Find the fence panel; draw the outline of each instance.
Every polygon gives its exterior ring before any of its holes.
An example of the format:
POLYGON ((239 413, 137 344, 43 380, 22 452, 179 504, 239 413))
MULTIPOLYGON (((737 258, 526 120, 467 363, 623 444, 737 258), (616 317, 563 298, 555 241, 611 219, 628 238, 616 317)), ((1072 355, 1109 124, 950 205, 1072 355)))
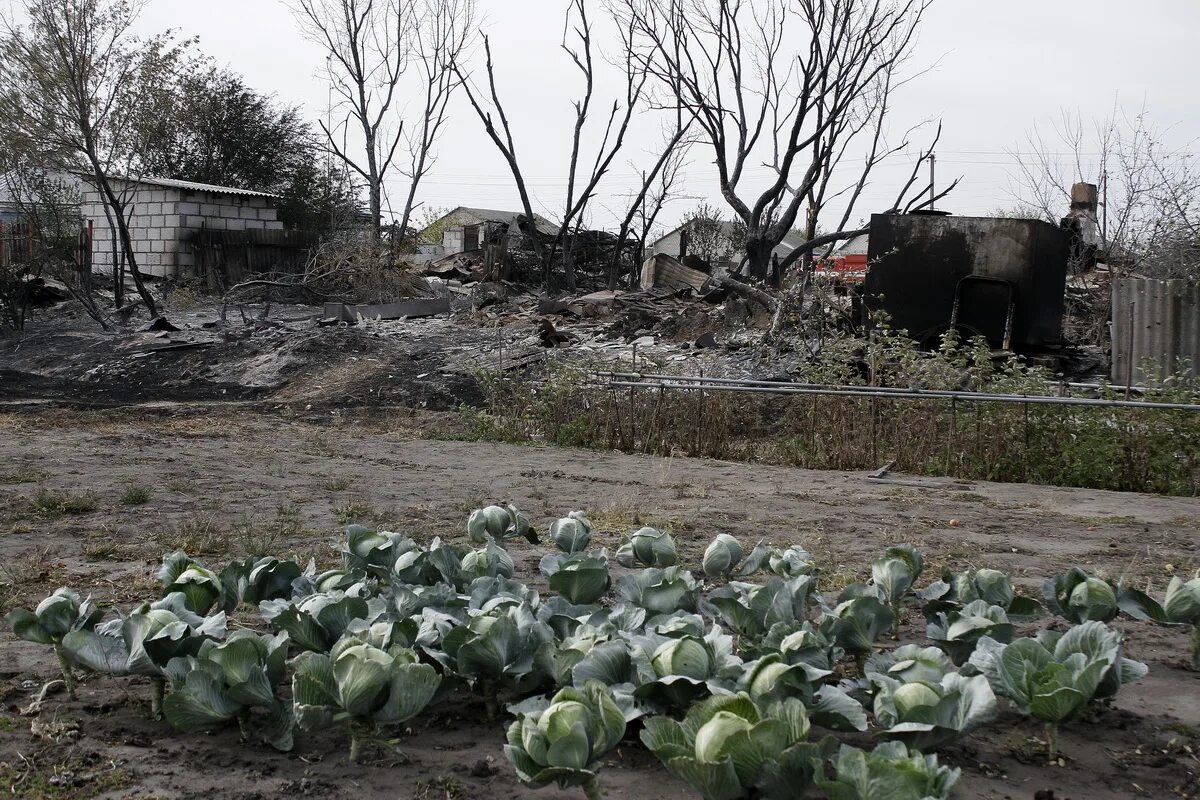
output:
POLYGON ((1112 330, 1112 379, 1115 384, 1144 383, 1177 374, 1193 377, 1200 375, 1200 283, 1177 280, 1159 280, 1140 278, 1128 278, 1115 281, 1113 285, 1112 330), (1149 358, 1156 362, 1159 372, 1155 375, 1145 375, 1143 367, 1149 358))

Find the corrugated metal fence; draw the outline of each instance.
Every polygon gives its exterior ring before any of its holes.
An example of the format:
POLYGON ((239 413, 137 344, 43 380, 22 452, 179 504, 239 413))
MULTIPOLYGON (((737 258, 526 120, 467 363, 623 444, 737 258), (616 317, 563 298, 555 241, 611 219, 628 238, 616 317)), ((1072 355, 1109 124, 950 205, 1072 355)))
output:
POLYGON ((1139 278, 1117 279, 1113 284, 1112 337, 1112 378, 1114 383, 1123 384, 1130 380, 1135 384, 1156 380, 1172 374, 1181 374, 1193 377, 1200 375, 1200 283, 1178 280, 1158 280, 1139 278), (1143 370, 1147 360, 1153 360, 1157 367, 1157 374, 1146 375, 1143 370))

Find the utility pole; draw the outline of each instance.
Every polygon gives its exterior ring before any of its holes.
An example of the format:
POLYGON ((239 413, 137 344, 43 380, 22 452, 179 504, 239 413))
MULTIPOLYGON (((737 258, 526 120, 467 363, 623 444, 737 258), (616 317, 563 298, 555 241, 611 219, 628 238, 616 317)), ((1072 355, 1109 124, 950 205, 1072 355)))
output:
POLYGON ((935 210, 935 200, 936 196, 935 187, 935 175, 936 155, 931 152, 930 155, 930 211, 935 210))
POLYGON ((1107 194, 1108 180, 1107 169, 1102 174, 1102 179, 1101 183, 1102 191, 1102 206, 1103 210, 1101 227, 1102 247, 1105 252, 1106 261, 1108 257, 1107 220, 1107 194))

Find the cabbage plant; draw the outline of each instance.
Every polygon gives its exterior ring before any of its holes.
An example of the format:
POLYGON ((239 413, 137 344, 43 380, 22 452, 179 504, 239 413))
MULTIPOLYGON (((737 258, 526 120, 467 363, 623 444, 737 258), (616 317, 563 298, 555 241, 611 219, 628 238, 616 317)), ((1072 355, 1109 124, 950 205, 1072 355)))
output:
POLYGON ((233 561, 219 574, 224 596, 223 609, 229 613, 242 604, 257 607, 263 600, 284 599, 292 595, 295 583, 303 577, 303 572, 296 562, 267 556, 233 561))
POLYGON ((667 614, 677 611, 696 611, 699 599, 698 586, 690 573, 677 567, 668 567, 664 569, 649 568, 625 574, 617 582, 615 593, 619 599, 645 609, 652 614, 667 614))
POLYGON ((782 551, 773 551, 767 556, 768 569, 773 573, 784 578, 793 578, 804 575, 811 575, 819 571, 812 556, 800 546, 794 545, 782 551))
POLYGON ((998 570, 984 568, 973 572, 952 573, 949 569, 944 570, 941 578, 919 592, 919 596, 926 601, 925 614, 928 620, 940 613, 953 611, 977 600, 982 600, 993 606, 998 606, 1004 610, 1009 619, 1024 621, 1036 619, 1044 614, 1044 609, 1036 600, 1016 595, 1011 578, 1006 574, 998 570))
POLYGON ((222 642, 211 640, 202 643, 196 655, 171 659, 164 671, 173 689, 163 702, 163 715, 177 729, 184 732, 210 731, 237 721, 244 742, 259 738, 279 751, 290 751, 293 745, 293 724, 291 704, 278 699, 278 689, 286 675, 287 633, 274 636, 262 635, 246 630, 237 630, 222 642), (266 711, 265 720, 253 713, 255 709, 266 711))
POLYGON ((377 578, 386 578, 390 572, 398 557, 404 553, 418 551, 419 547, 412 539, 402 534, 388 531, 374 531, 362 525, 350 525, 345 530, 345 541, 340 551, 345 569, 362 571, 377 578))
POLYGON ((482 545, 490 539, 500 544, 509 539, 523 538, 533 544, 538 544, 538 537, 526 517, 514 506, 510 504, 505 506, 494 505, 473 511, 469 516, 467 524, 467 532, 472 542, 482 545))
POLYGON ((664 628, 629 637, 632 664, 634 669, 635 697, 662 706, 681 709, 698 699, 712 694, 729 691, 742 671, 742 661, 734 654, 733 640, 715 624, 707 632, 703 631, 703 621, 695 618, 699 628, 660 632, 664 628))
POLYGON ((902 683, 922 682, 931 683, 940 683, 943 677, 955 671, 955 665, 946 653, 935 647, 922 647, 916 644, 907 644, 890 651, 883 651, 873 656, 866 662, 865 675, 874 684, 881 683, 880 678, 885 678, 902 683))
POLYGON ((574 511, 564 518, 557 519, 549 528, 549 537, 559 549, 568 554, 578 553, 586 550, 591 539, 592 525, 583 511, 574 511))
POLYGON ((92 631, 103 615, 90 598, 81 600, 78 592, 62 586, 40 602, 33 612, 23 608, 13 609, 5 619, 15 635, 22 640, 53 646, 68 696, 71 700, 76 698, 76 682, 70 658, 63 644, 64 637, 74 631, 92 631))
POLYGON ((446 669, 476 685, 483 694, 489 719, 494 719, 498 710, 498 696, 502 687, 508 686, 522 695, 548 682, 550 676, 545 673, 538 657, 545 644, 553 641, 553 631, 544 622, 539 622, 527 603, 501 607, 489 613, 472 617, 463 625, 456 626, 442 637, 440 651, 430 650, 425 651, 446 669))
POLYGON ((1121 635, 1098 621, 1090 621, 1074 627, 1061 635, 1051 632, 1038 638, 1024 638, 1007 645, 986 637, 981 638, 969 662, 985 676, 996 693, 1008 697, 1019 711, 1037 718, 1045 724, 1050 758, 1056 757, 1058 729, 1061 723, 1078 715, 1093 698, 1117 692, 1121 684, 1145 676, 1145 665, 1121 657, 1121 635))
POLYGON ((1076 567, 1063 574, 1044 582, 1044 596, 1047 607, 1054 613, 1074 623, 1092 621, 1107 622, 1116 617, 1119 612, 1116 589, 1108 582, 1100 578, 1089 575, 1080 568, 1076 567))
POLYGON ((689 784, 706 800, 736 800, 740 798, 769 798, 781 800, 803 797, 811 786, 823 776, 823 763, 837 743, 829 736, 821 743, 807 742, 810 724, 804 705, 796 699, 760 704, 743 693, 710 698, 691 707, 682 722, 664 717, 647 719, 640 738, 671 774, 689 784))
POLYGON ((632 558, 633 563, 627 566, 640 565, 645 567, 658 568, 673 567, 678 561, 676 546, 673 539, 668 533, 649 527, 643 527, 631 534, 628 544, 628 552, 632 558))
POLYGON ((865 665, 865 659, 874 651, 874 643, 883 632, 893 628, 896 618, 890 607, 883 602, 875 587, 865 587, 861 585, 850 585, 843 593, 839 603, 831 612, 830 629, 838 645, 855 658, 861 673, 865 665))
POLYGON ((872 565, 872 581, 893 613, 892 628, 893 638, 899 638, 900 610, 902 599, 910 593, 923 568, 923 557, 913 546, 905 544, 888 548, 883 556, 875 560, 872 565))
POLYGON ((744 556, 739 542, 731 535, 722 533, 717 535, 713 542, 706 548, 702 562, 702 568, 706 576, 713 578, 719 578, 728 577, 741 561, 744 556))
POLYGON ((326 652, 341 638, 347 627, 353 620, 367 618, 369 614, 368 602, 360 595, 362 587, 352 588, 350 592, 332 591, 318 593, 296 600, 276 599, 263 601, 260 605, 260 612, 264 620, 276 631, 287 631, 291 644, 302 650, 326 652))
POLYGON ((490 541, 479 549, 470 550, 464 554, 461 560, 460 575, 462 581, 470 582, 481 577, 490 578, 499 577, 512 578, 515 571, 515 566, 512 558, 503 547, 498 546, 494 541, 490 541))
POLYGON ((1007 643, 1012 641, 1015 630, 1003 608, 997 605, 989 605, 988 601, 980 599, 971 602, 959 609, 939 613, 928 624, 926 630, 929 640, 949 655, 957 666, 964 664, 974 650, 979 639, 986 635, 996 641, 1007 643))
POLYGON ((550 589, 574 604, 588 604, 595 603, 606 594, 611 584, 606 553, 602 549, 598 554, 578 553, 561 556, 550 554, 542 559, 540 569, 549 579, 550 589))
POLYGON ((994 692, 985 676, 966 677, 956 672, 948 672, 938 682, 921 680, 905 682, 879 674, 871 676, 877 688, 874 701, 874 714, 877 722, 886 729, 882 736, 903 741, 909 746, 922 750, 938 748, 994 720, 997 715, 997 706, 994 692))
POLYGON ((398 647, 383 650, 353 637, 335 643, 329 654, 310 652, 301 653, 293 662, 293 708, 297 725, 307 731, 324 729, 336 724, 349 723, 352 732, 350 760, 356 764, 360 761, 369 742, 379 735, 380 729, 404 723, 424 710, 437 691, 441 678, 432 666, 418 663, 418 657, 413 651, 398 647))
POLYGON ((504 754, 514 766, 520 783, 535 789, 554 783, 561 788, 580 787, 589 800, 599 800, 602 796, 598 782, 598 774, 603 759, 623 738, 626 728, 626 720, 607 687, 598 681, 589 681, 579 689, 568 687, 558 692, 544 710, 520 714, 508 729, 504 754))
POLYGON ((782 654, 775 653, 747 663, 736 687, 759 702, 774 701, 792 698, 802 700, 812 721, 828 729, 842 731, 865 731, 869 725, 862 705, 838 687, 823 682, 833 671, 819 669, 803 662, 790 665, 782 654))
POLYGON ((177 550, 163 557, 161 566, 155 575, 163 587, 163 596, 178 592, 184 596, 188 609, 198 614, 205 615, 223 599, 224 587, 218 575, 187 555, 183 550, 177 550))
POLYGON ((1200 576, 1185 582, 1178 577, 1173 577, 1168 585, 1163 604, 1164 618, 1171 623, 1192 625, 1192 644, 1191 661, 1193 669, 1200 671, 1200 576))
POLYGON ((741 636, 756 638, 762 636, 776 623, 803 622, 808 616, 809 608, 816 604, 816 576, 804 575, 786 580, 774 576, 764 586, 734 581, 708 594, 706 602, 729 627, 741 636))
POLYGON ((143 675, 152 678, 151 714, 161 719, 166 680, 164 669, 173 658, 196 655, 205 641, 224 639, 226 627, 226 616, 223 611, 204 618, 190 610, 183 593, 173 593, 160 600, 139 606, 127 616, 90 629, 73 630, 62 638, 63 647, 72 663, 100 673, 115 675, 143 675))
POLYGON ((959 769, 939 766, 936 756, 909 750, 901 741, 883 742, 869 753, 844 744, 840 749, 835 764, 836 779, 819 783, 829 800, 945 800, 951 796, 951 791, 961 774, 959 769))

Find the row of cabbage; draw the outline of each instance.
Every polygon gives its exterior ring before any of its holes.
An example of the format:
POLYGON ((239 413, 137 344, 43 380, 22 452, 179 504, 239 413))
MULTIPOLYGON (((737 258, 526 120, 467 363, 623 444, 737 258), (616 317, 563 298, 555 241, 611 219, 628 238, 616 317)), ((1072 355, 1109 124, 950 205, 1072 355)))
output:
MULTIPOLYGON (((623 569, 615 576, 606 549, 590 549, 592 526, 581 511, 552 523, 548 533, 558 550, 544 555, 539 566, 551 589, 546 597, 514 578, 516 568, 506 546, 513 539, 539 540, 525 517, 512 506, 491 506, 472 513, 466 526, 473 548, 434 540, 426 547, 401 534, 350 526, 341 548, 342 568, 326 571, 270 556, 234 561, 218 572, 179 551, 166 556, 157 574, 164 596, 108 620, 94 603, 63 587, 31 611, 18 608, 7 619, 18 637, 54 646, 69 695, 75 695, 75 670, 150 678, 152 712, 185 733, 238 724, 244 738, 291 750, 296 732, 348 726, 352 759, 440 697, 465 687, 482 695, 488 717, 496 720, 504 703, 514 716, 504 750, 523 784, 579 786, 591 797, 599 796, 598 773, 605 757, 633 728, 666 768, 705 798, 796 797, 815 786, 831 798, 945 798, 959 772, 939 764, 933 751, 995 719, 998 695, 1046 725, 1050 754, 1055 754, 1058 726, 1147 673, 1145 665, 1123 657, 1121 635, 1105 625, 1119 615, 1200 629, 1200 580, 1172 579, 1163 602, 1075 569, 1046 582, 1045 605, 1015 593, 1010 577, 996 570, 944 575, 918 590, 924 559, 911 545, 894 546, 873 562, 870 582, 851 584, 831 603, 819 590, 820 570, 805 550, 757 545, 747 554, 734 537, 719 534, 704 553, 701 578, 682 568, 671 535, 648 527, 637 530, 612 556, 623 569), (896 637, 907 604, 920 604, 930 646, 876 647, 881 638, 896 637), (869 752, 810 734, 810 724, 835 732, 867 732, 871 723, 882 742, 869 752), (1018 639, 1015 627, 1050 611, 1075 625, 1018 639), (257 608, 263 625, 246 618, 232 630, 228 614, 257 608)), ((1193 663, 1200 668, 1200 638, 1193 633, 1193 663)))

